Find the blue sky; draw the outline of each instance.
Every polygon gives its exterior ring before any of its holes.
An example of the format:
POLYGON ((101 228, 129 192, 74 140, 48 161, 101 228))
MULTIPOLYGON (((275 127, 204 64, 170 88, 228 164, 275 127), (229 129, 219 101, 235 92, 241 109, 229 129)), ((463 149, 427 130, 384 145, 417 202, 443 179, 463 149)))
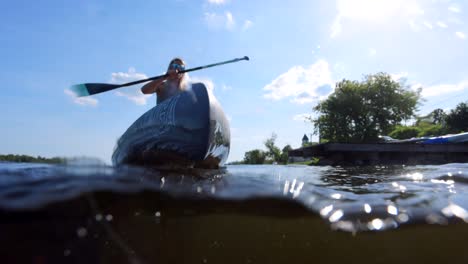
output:
POLYGON ((3 1, 0 18, 0 56, 3 62, 0 67, 1 92, 0 117, 0 155, 9 153, 48 156, 87 156, 100 158, 108 164, 117 139, 134 120, 155 105, 155 96, 146 97, 138 93, 139 86, 126 88, 80 99, 74 98, 67 89, 73 84, 88 82, 118 83, 158 75, 165 70, 170 59, 177 56, 184 58, 189 68, 248 55, 250 60, 190 73, 190 79, 203 81, 212 87, 231 124, 231 153, 228 161, 241 160, 246 150, 263 147, 263 141, 274 132, 278 135, 277 146, 289 144, 297 148, 304 133, 311 134, 313 126, 303 120, 303 116, 312 114, 312 107, 331 92, 336 82, 342 79, 362 80, 363 75, 384 71, 398 78, 406 78, 411 88, 423 87, 424 102, 419 113, 424 114, 436 108, 450 109, 468 98, 468 27, 466 2, 452 0, 340 0, 250 1, 228 0, 106 1, 20 1, 3 1))

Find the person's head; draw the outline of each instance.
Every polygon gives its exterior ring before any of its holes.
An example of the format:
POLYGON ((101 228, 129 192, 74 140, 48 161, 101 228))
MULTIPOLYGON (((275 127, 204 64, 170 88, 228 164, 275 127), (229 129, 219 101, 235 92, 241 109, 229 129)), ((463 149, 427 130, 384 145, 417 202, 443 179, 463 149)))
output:
POLYGON ((185 65, 184 61, 180 58, 176 57, 177 58, 172 59, 171 62, 170 62, 167 70, 176 69, 180 71, 185 69, 185 65))
MULTIPOLYGON (((177 57, 170 61, 167 71, 171 70, 176 69, 179 71, 185 70, 185 63, 181 58, 177 57)), ((177 80, 179 81, 179 88, 182 90, 186 90, 187 86, 187 74, 185 73, 181 74, 180 74, 177 80)))

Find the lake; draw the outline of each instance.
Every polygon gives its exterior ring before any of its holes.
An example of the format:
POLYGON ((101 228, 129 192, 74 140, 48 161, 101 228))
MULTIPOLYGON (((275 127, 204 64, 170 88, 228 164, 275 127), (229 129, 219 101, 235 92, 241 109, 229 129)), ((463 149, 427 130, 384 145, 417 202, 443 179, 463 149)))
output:
POLYGON ((0 235, 3 263, 282 263, 345 262, 378 263, 412 262, 421 263, 461 262, 468 260, 468 252, 464 250, 468 237, 468 164, 452 164, 432 166, 387 166, 355 167, 259 165, 233 165, 221 170, 190 170, 168 171, 135 167, 115 167, 85 162, 63 165, 0 163, 0 235))

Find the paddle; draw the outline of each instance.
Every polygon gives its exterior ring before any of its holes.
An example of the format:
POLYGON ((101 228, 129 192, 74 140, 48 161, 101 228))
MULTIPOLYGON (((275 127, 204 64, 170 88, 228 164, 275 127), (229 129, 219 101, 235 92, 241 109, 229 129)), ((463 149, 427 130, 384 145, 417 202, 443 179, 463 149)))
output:
MULTIPOLYGON (((71 90, 79 97, 92 95, 104 92, 123 87, 129 86, 137 84, 154 80, 169 76, 166 74, 145 79, 131 82, 123 84, 115 84, 93 83, 87 83, 75 85, 71 86, 71 90)), ((243 57, 217 63, 205 65, 180 71, 179 73, 184 73, 221 65, 231 63, 237 62, 243 60, 249 60, 248 55, 243 57)))

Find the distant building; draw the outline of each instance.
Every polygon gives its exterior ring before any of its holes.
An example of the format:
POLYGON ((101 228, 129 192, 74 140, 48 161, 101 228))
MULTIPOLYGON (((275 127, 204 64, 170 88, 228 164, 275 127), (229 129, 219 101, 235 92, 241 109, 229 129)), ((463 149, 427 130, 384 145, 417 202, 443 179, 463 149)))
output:
POLYGON ((309 143, 309 139, 305 133, 302 139, 302 144, 303 146, 309 143))

